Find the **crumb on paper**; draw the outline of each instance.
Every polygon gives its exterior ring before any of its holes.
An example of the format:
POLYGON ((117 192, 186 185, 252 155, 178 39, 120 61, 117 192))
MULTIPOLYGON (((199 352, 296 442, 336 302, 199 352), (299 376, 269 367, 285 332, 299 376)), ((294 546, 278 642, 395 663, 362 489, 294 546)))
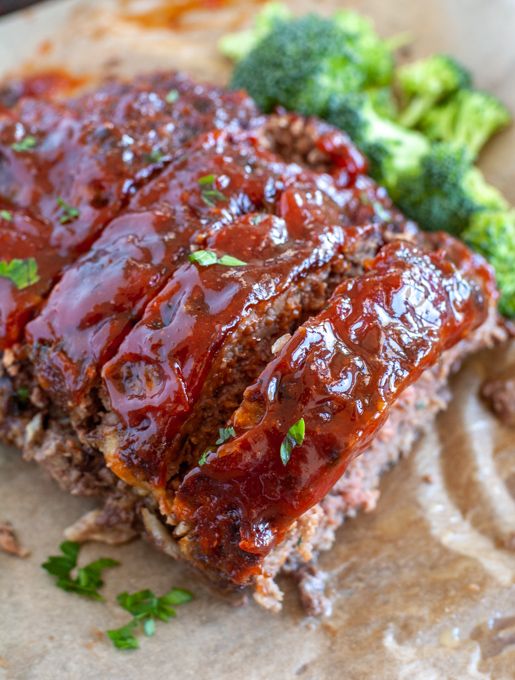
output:
POLYGON ((506 425, 515 426, 515 377, 512 377, 511 373, 515 372, 515 367, 510 367, 510 375, 495 379, 488 380, 481 386, 481 396, 485 399, 496 416, 506 425))
POLYGON ((432 476, 428 474, 424 474, 421 478, 422 482, 426 484, 432 484, 433 482, 434 481, 432 476))
POLYGON ((0 522, 0 550, 15 556, 24 558, 30 554, 30 551, 21 545, 17 538, 14 530, 11 524, 7 522, 0 522))

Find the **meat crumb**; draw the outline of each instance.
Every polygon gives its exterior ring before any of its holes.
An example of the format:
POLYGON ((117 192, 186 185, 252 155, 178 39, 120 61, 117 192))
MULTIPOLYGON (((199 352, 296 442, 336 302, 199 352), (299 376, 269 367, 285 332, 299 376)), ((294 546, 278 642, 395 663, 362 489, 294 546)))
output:
MULTIPOLYGON (((482 385, 481 392, 482 396, 488 403, 491 409, 500 420, 505 424, 511 426, 515 426, 515 377, 508 377, 488 380, 482 385)), ((515 365, 511 368, 515 369, 515 365)), ((515 370, 510 372, 515 373, 515 370)))
POLYGON ((18 540, 11 524, 7 522, 0 522, 0 550, 18 557, 25 558, 30 554, 30 551, 23 547, 18 540))

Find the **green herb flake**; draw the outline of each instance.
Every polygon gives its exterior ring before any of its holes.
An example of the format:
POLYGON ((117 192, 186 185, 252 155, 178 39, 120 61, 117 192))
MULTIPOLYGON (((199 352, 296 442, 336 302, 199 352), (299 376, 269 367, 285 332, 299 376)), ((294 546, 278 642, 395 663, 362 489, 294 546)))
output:
POLYGON ((139 647, 139 642, 135 635, 135 629, 142 628, 144 634, 148 637, 155 635, 155 620, 166 622, 177 615, 174 607, 190 602, 193 598, 192 592, 178 588, 173 588, 163 596, 157 597, 151 590, 147 589, 130 594, 126 592, 120 593, 117 597, 118 604, 132 615, 133 619, 127 624, 117 629, 107 631, 107 635, 117 649, 135 649, 139 647))
POLYGON ((219 428, 219 436, 215 443, 218 445, 220 445, 233 438, 236 436, 236 432, 232 426, 226 428, 219 428))
POLYGON ((280 451, 280 455, 283 465, 287 465, 290 459, 292 451, 296 446, 302 445, 305 435, 305 423, 304 418, 300 418, 297 422, 290 427, 286 436, 281 444, 280 451))
POLYGON ((78 208, 74 207, 67 203, 60 196, 56 200, 57 206, 61 208, 61 215, 59 219, 61 224, 66 224, 76 219, 80 216, 80 212, 78 208))
POLYGON ((29 393, 29 388, 28 388, 24 386, 20 386, 16 391, 16 396, 19 402, 24 403, 28 402, 30 391, 29 393))
POLYGON ((130 650, 139 648, 139 644, 138 640, 134 634, 134 629, 138 626, 138 622, 133 620, 128 624, 117 629, 108 630, 106 633, 108 637, 113 643, 114 647, 121 650, 130 650))
POLYGON ((103 600, 98 588, 103 587, 102 572, 106 569, 118 566, 119 562, 109 558, 100 558, 83 567, 77 568, 77 562, 81 544, 65 540, 60 546, 61 556, 50 556, 46 562, 41 565, 48 573, 56 577, 56 585, 63 590, 96 600, 103 600), (73 577, 72 572, 77 569, 77 575, 73 577))
POLYGON ((13 220, 13 216, 11 212, 7 210, 0 210, 0 218, 6 221, 12 222, 11 221, 13 220))
POLYGON ((171 89, 166 95, 164 100, 168 103, 174 103, 178 100, 180 95, 177 89, 171 89))
POLYGON ((209 266, 217 263, 218 258, 215 252, 207 250, 199 250, 189 254, 189 260, 190 262, 199 264, 201 266, 209 266))
POLYGON ((15 259, 8 261, 0 260, 0 277, 7 278, 11 280, 20 291, 36 283, 39 279, 37 262, 33 257, 25 259, 15 259))
POLYGON ((218 264, 230 267, 234 267, 245 266, 247 263, 232 256, 228 255, 224 255, 218 259, 218 264))
POLYGON ((24 152, 28 151, 32 149, 37 145, 37 141, 35 137, 31 135, 27 135, 18 142, 12 143, 11 148, 15 151, 20 152, 24 152))
POLYGON ((189 258, 190 262, 199 264, 201 266, 208 266, 217 264, 229 267, 245 266, 247 263, 229 255, 224 255, 219 258, 214 251, 206 250, 199 250, 189 254, 189 258))
POLYGON ((162 161, 165 156, 165 153, 158 149, 154 149, 148 154, 146 154, 146 158, 149 163, 158 163, 162 161))
POLYGON ((207 461, 207 459, 209 455, 212 451, 212 449, 208 448, 203 452, 198 461, 198 466, 200 467, 204 465, 207 461))
POLYGON ((219 202, 226 202, 228 198, 215 187, 216 176, 212 174, 202 176, 197 180, 200 187, 202 200, 209 206, 214 207, 219 202))

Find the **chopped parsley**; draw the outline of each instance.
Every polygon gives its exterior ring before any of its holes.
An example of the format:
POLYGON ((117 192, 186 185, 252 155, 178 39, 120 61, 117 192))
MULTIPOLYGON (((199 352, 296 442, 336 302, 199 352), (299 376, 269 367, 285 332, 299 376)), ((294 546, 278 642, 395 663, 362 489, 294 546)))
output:
POLYGON ((198 466, 200 467, 204 465, 207 461, 209 454, 213 452, 213 449, 209 448, 207 448, 202 454, 199 459, 198 462, 198 466))
POLYGON ((283 465, 287 465, 290 459, 292 451, 296 446, 302 445, 305 435, 305 423, 304 418, 300 418, 297 422, 290 427, 286 436, 281 444, 280 451, 280 455, 283 465))
POLYGON ((148 162, 154 163, 158 163, 165 157, 165 153, 164 153, 158 149, 153 149, 150 154, 146 154, 146 159, 147 157, 148 162))
POLYGON ((175 89, 171 89, 166 95, 164 100, 168 103, 174 103, 178 100, 180 95, 179 94, 178 90, 175 89))
POLYGON ((28 151, 32 149, 37 145, 37 141, 35 137, 31 135, 27 135, 18 142, 12 143, 11 148, 15 151, 20 152, 24 152, 28 151))
POLYGON ((126 592, 117 595, 118 604, 133 616, 132 620, 127 624, 117 629, 108 630, 107 635, 117 649, 136 649, 140 646, 135 633, 137 628, 142 628, 145 635, 149 637, 155 635, 155 624, 156 620, 167 622, 176 615, 175 607, 189 602, 193 599, 192 593, 186 590, 178 588, 173 588, 164 595, 158 598, 150 589, 144 590, 130 594, 126 592))
POLYGON ((223 255, 220 259, 214 251, 206 250, 199 250, 189 254, 189 258, 190 262, 199 264, 201 266, 209 266, 215 264, 231 267, 243 266, 247 264, 247 263, 229 255, 223 255))
POLYGON ((11 280, 20 291, 36 283, 39 279, 37 262, 33 257, 25 259, 15 259, 8 261, 0 260, 0 277, 7 278, 11 280))
POLYGON ((200 187, 201 195, 203 200, 208 206, 213 207, 215 206, 217 202, 223 202, 227 201, 227 197, 215 187, 216 176, 212 174, 202 176, 197 180, 200 187))
POLYGON ((78 208, 74 207, 67 203, 60 196, 56 200, 57 205, 61 208, 61 215, 59 219, 61 224, 66 224, 76 219, 80 216, 80 212, 78 208))
POLYGON ((20 386, 16 391, 16 395, 18 399, 21 403, 25 403, 28 401, 29 395, 29 389, 24 386, 20 386))
POLYGON ((11 212, 7 210, 0 210, 0 218, 7 221, 11 221, 13 220, 13 216, 11 212))
POLYGON ((226 428, 219 428, 219 436, 215 443, 218 445, 220 445, 224 443, 230 439, 236 436, 236 432, 232 426, 226 428))
POLYGON ((109 558, 101 558, 92 562, 85 566, 77 568, 77 562, 81 544, 70 541, 65 541, 60 546, 61 556, 51 556, 41 566, 50 574, 56 577, 56 585, 66 591, 75 593, 82 596, 101 601, 104 599, 98 591, 104 585, 101 577, 103 570, 118 566, 119 562, 109 558), (76 569, 76 576, 71 575, 76 569))

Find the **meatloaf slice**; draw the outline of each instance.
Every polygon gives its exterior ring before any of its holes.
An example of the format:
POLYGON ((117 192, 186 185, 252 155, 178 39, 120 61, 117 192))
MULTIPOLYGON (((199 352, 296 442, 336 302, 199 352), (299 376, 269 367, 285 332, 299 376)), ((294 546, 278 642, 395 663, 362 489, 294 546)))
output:
MULTIPOLYGON (((137 83, 110 85, 66 103, 23 97, 15 107, 0 117, 0 198, 8 207, 26 209, 34 218, 47 225, 39 234, 45 238, 44 248, 38 246, 35 258, 39 276, 39 293, 47 293, 65 265, 73 261, 88 248, 109 221, 119 213, 133 194, 202 133, 212 129, 248 127, 257 115, 253 103, 242 93, 229 93, 211 86, 194 85, 182 75, 171 74, 138 79, 137 83), (173 100, 168 96, 172 88, 176 95, 173 100)), ((18 296, 12 294, 0 299, 0 312, 4 316, 15 303, 18 296)), ((41 295, 33 298, 31 308, 24 299, 24 316, 33 315, 41 301, 41 295)), ((12 327, 8 339, 0 335, 0 350, 21 337, 20 332, 15 334, 12 327)))
POLYGON ((352 460, 369 447, 397 398, 429 368, 437 363, 440 357, 487 319, 491 299, 483 282, 488 269, 482 262, 476 276, 461 273, 440 250, 428 255, 405 243, 395 242, 384 247, 363 274, 339 285, 324 311, 301 326, 246 392, 242 404, 230 420, 236 436, 209 455, 204 465, 195 468, 183 479, 169 512, 185 529, 180 544, 185 556, 219 580, 245 586, 262 573, 264 560, 287 536, 293 524, 324 497, 338 481, 352 460))

